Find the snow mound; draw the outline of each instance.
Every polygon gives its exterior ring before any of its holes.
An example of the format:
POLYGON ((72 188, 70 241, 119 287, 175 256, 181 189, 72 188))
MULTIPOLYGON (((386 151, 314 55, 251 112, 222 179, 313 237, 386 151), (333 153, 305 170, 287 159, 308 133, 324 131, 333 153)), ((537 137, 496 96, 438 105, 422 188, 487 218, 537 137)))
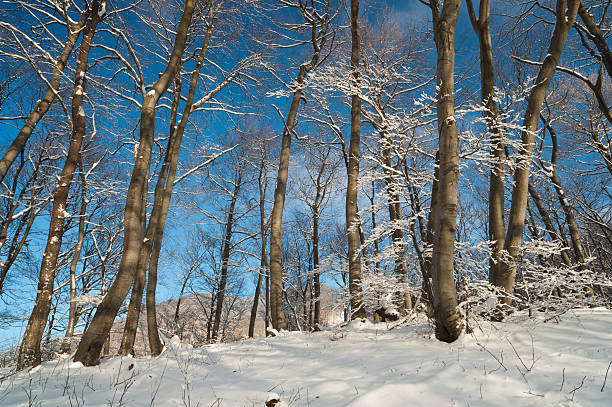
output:
POLYGON ((560 323, 514 316, 515 324, 481 324, 452 344, 437 342, 427 325, 392 326, 355 321, 344 329, 310 334, 283 333, 279 336, 196 348, 181 344, 177 337, 167 340, 165 351, 158 358, 134 358, 116 357, 104 360, 97 367, 83 367, 66 358, 44 363, 39 368, 5 377, 0 383, 0 406, 108 406, 251 406, 264 407, 276 400, 273 407, 300 406, 326 407, 341 406, 361 407, 366 406, 402 407, 407 406, 505 406, 609 406, 612 398, 612 311, 604 309, 585 309, 571 311, 560 317, 560 323))

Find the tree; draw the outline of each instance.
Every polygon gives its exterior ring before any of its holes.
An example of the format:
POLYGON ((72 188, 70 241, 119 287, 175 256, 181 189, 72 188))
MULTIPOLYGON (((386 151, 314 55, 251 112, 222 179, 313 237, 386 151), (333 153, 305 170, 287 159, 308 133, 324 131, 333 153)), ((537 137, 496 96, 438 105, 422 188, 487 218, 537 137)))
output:
POLYGON ((311 255, 312 281, 313 292, 310 300, 314 304, 312 318, 309 325, 315 330, 320 330, 321 316, 321 274, 320 225, 325 207, 330 198, 336 174, 338 162, 333 155, 333 149, 331 145, 327 145, 311 139, 307 146, 306 172, 308 176, 300 188, 300 198, 308 207, 311 226, 309 231, 312 251, 311 255))
POLYGON ((348 237, 349 283, 349 290, 351 298, 351 319, 366 318, 365 309, 361 297, 361 242, 359 234, 359 218, 357 204, 359 169, 361 121, 361 99, 359 94, 360 82, 360 75, 359 71, 361 47, 361 39, 359 17, 359 0, 351 0, 351 66, 352 84, 351 107, 351 135, 348 153, 346 208, 345 212, 348 237))
MULTIPOLYGON (((496 276, 494 284, 502 288, 510 295, 514 292, 516 275, 516 262, 523 236, 525 221, 532 154, 542 105, 553 76, 567 38, 568 33, 575 20, 581 0, 556 0, 556 10, 555 23, 547 54, 542 64, 529 96, 523 122, 523 128, 521 136, 521 150, 515 169, 510 213, 504 246, 507 256, 503 256, 503 260, 496 276)), ((512 300, 510 296, 506 295, 501 297, 501 304, 510 305, 512 300)))
POLYGON ((72 99, 72 132, 69 149, 59 181, 53 193, 53 206, 46 247, 42 262, 35 305, 28 323, 20 349, 18 360, 18 368, 40 364, 41 360, 40 344, 51 306, 51 299, 58 256, 60 251, 64 229, 64 218, 71 216, 66 211, 68 196, 75 171, 79 163, 81 147, 86 131, 86 118, 83 106, 83 102, 85 87, 85 80, 90 50, 97 25, 105 17, 106 1, 93 0, 90 6, 90 16, 83 30, 83 38, 79 48, 78 63, 75 71, 74 88, 72 99))
POLYGON ((50 108, 58 93, 64 69, 83 30, 88 22, 94 18, 91 14, 100 10, 92 8, 93 2, 83 7, 79 7, 73 3, 60 3, 53 1, 42 1, 40 5, 36 4, 19 3, 30 13, 36 14, 42 10, 42 16, 56 14, 61 18, 53 18, 49 24, 42 24, 44 32, 55 40, 55 36, 51 33, 50 28, 55 22, 64 26, 67 33, 66 41, 61 46, 61 51, 57 59, 52 58, 48 51, 41 48, 37 41, 8 22, 0 22, 0 26, 9 32, 13 38, 19 50, 24 53, 17 58, 29 62, 47 86, 43 99, 37 101, 34 107, 20 131, 9 147, 7 151, 0 160, 0 183, 3 181, 9 169, 16 159, 23 151, 34 129, 50 108), (50 79, 46 79, 44 72, 39 71, 25 46, 42 53, 46 62, 53 66, 50 79), (71 16, 73 10, 78 16, 77 20, 71 16))
POLYGON ((436 322, 436 338, 446 342, 452 342, 458 338, 463 328, 462 319, 457 310, 457 301, 453 269, 458 193, 459 164, 457 123, 455 117, 454 77, 455 55, 455 33, 461 0, 445 0, 440 10, 439 0, 431 0, 429 4, 431 9, 434 28, 434 38, 437 50, 437 108, 439 139, 439 180, 435 197, 436 215, 434 219, 432 267, 435 318, 436 322))
POLYGON ((263 279, 265 278, 266 283, 265 294, 265 329, 266 335, 268 334, 269 312, 269 280, 267 254, 267 237, 269 221, 269 216, 266 216, 265 203, 266 205, 266 194, 268 186, 267 169, 267 151, 263 142, 258 151, 257 159, 259 160, 257 181, 259 194, 259 230, 261 245, 260 264, 249 322, 248 337, 254 337, 255 325, 263 279))
POLYGON ((488 219, 489 231, 489 238, 491 242, 491 256, 489 270, 489 282, 496 281, 497 272, 502 262, 501 257, 505 239, 504 203, 505 199, 505 149, 500 121, 500 115, 495 96, 495 82, 493 56, 493 49, 490 30, 490 0, 483 0, 479 1, 479 12, 477 17, 471 0, 466 0, 471 23, 479 41, 480 49, 481 84, 481 98, 485 111, 487 130, 490 135, 492 164, 489 179, 488 219))
POLYGON ((155 117, 156 105, 159 99, 168 88, 177 71, 186 43, 188 32, 195 6, 195 0, 186 0, 176 35, 170 59, 164 71, 144 97, 141 110, 140 131, 140 140, 126 200, 124 223, 125 231, 123 255, 117 276, 104 299, 100 304, 88 328, 85 332, 73 360, 81 362, 87 366, 98 364, 101 350, 115 317, 133 282, 138 264, 139 256, 143 238, 143 228, 142 215, 144 211, 143 204, 143 196, 146 196, 146 181, 148 177, 155 125, 155 117))
MULTIPOLYGON (((276 329, 286 329, 287 326, 282 308, 282 219, 287 185, 291 143, 299 107, 303 94, 303 88, 307 75, 317 67, 320 59, 324 59, 324 48, 328 39, 333 33, 331 25, 337 13, 333 14, 329 0, 321 0, 308 2, 283 0, 282 4, 299 12, 304 23, 292 25, 294 30, 301 30, 307 27, 312 36, 306 42, 313 47, 311 58, 300 65, 298 74, 292 85, 287 87, 291 93, 291 102, 284 125, 274 198, 274 202, 271 215, 270 238, 270 299, 272 326, 276 329)), ((291 45, 305 43, 297 40, 291 45)))
POLYGON ((221 275, 219 283, 217 302, 212 333, 212 341, 216 341, 219 337, 219 332, 223 307, 223 302, 225 298, 225 292, 227 284, 229 258, 232 250, 232 237, 236 213, 236 202, 243 186, 243 178, 246 168, 246 162, 239 159, 234 170, 232 183, 234 187, 229 191, 230 197, 230 201, 227 213, 227 219, 225 223, 225 229, 223 241, 221 262, 222 260, 221 275))

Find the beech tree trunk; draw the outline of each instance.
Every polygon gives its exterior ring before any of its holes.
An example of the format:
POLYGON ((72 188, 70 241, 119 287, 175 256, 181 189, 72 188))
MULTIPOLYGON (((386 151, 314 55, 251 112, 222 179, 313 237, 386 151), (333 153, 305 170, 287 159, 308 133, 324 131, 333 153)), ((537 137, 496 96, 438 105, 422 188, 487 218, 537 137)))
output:
POLYGON ((74 249, 69 270, 70 285, 69 308, 69 319, 62 351, 67 353, 70 352, 71 344, 70 339, 73 337, 75 328, 79 317, 79 310, 76 303, 76 268, 78 264, 83 245, 85 234, 85 219, 87 204, 85 175, 82 166, 82 161, 78 164, 81 168, 81 203, 79 215, 79 223, 77 243, 74 249))
POLYGON ((17 364, 19 369, 40 364, 41 360, 41 351, 40 346, 51 307, 56 267, 61 247, 64 230, 64 218, 71 216, 66 211, 70 188, 74 173, 79 162, 81 148, 86 129, 86 118, 83 105, 85 82, 89 53, 97 25, 104 16, 97 12, 101 6, 99 0, 94 0, 90 6, 91 18, 87 20, 79 50, 72 97, 72 130, 69 148, 59 181, 53 193, 53 202, 47 242, 41 266, 37 294, 33 311, 29 319, 20 349, 17 364))
POLYGON ((99 305, 90 325, 84 334, 77 350, 74 360, 89 366, 98 364, 101 350, 105 340, 109 333, 117 313, 130 289, 136 273, 144 234, 141 216, 142 212, 142 196, 149 171, 155 127, 155 115, 156 105, 159 99, 166 91, 175 75, 183 54, 188 32, 195 6, 195 0, 186 0, 185 5, 177 31, 170 60, 165 70, 144 98, 141 110, 140 133, 140 139, 134 167, 127 195, 124 219, 124 237, 123 254, 117 275, 106 296, 99 305))
POLYGON ((266 230, 265 207, 265 196, 266 190, 264 182, 265 172, 265 157, 262 156, 258 179, 259 195, 260 223, 261 249, 260 268, 254 295, 249 324, 248 336, 252 338, 254 334, 255 325, 261 290, 263 279, 266 274, 267 266, 267 237, 266 230))
POLYGON ((221 323, 223 306, 228 274, 228 265, 232 247, 231 240, 232 236, 236 203, 240 192, 242 181, 242 174, 244 170, 242 162, 236 170, 235 183, 228 212, 224 241, 222 252, 222 260, 221 277, 219 285, 212 334, 212 341, 215 342, 219 337, 219 331, 221 323))
MULTIPOLYGON (((168 153, 167 175, 165 185, 161 184, 160 189, 155 191, 156 203, 160 209, 155 215, 156 219, 155 232, 152 236, 152 251, 148 271, 148 282, 146 292, 146 301, 148 336, 149 344, 152 356, 158 356, 164 348, 159 335, 156 314, 156 302, 155 297, 156 291, 158 262, 161 251, 165 225, 173 191, 182 139, 191 114, 194 107, 195 93, 199 77, 214 29, 214 22, 225 0, 215 3, 211 2, 208 15, 208 26, 200 53, 196 64, 196 68, 192 74, 186 104, 177 128, 171 132, 174 140, 168 153)), ((177 103, 180 97, 180 78, 177 78, 177 103)), ((222 87, 218 87, 208 95, 213 95, 229 83, 227 81, 222 87)), ((173 117, 171 123, 176 122, 173 117)))
POLYGON ((591 36, 591 39, 596 46, 600 53, 602 62, 605 67, 607 72, 612 80, 612 53, 603 35, 599 26, 594 22, 593 17, 585 8, 583 2, 580 1, 578 13, 586 28, 591 36))
POLYGON ((489 227, 489 240, 493 242, 490 246, 491 255, 489 271, 489 281, 494 282, 501 263, 501 252, 504 246, 505 238, 504 203, 504 193, 505 159, 506 159, 498 107, 495 101, 495 83, 492 44, 490 30, 490 0, 480 0, 478 17, 476 17, 472 0, 467 0, 468 11, 472 25, 479 39, 480 51, 481 83, 481 94, 482 102, 486 109, 485 114, 487 129, 490 135, 491 145, 491 156, 493 160, 489 183, 488 221, 489 227))
MULTIPOLYGON (((529 193, 532 199, 535 204, 541 219, 544 224, 549 235, 552 240, 556 240, 560 242, 565 247, 567 243, 557 232, 550 218, 548 211, 544 206, 541 199, 534 186, 529 182, 528 189, 529 193)), ((561 250, 561 256, 563 261, 567 266, 571 266, 572 264, 571 260, 568 254, 567 250, 561 250)))
POLYGON ((432 188, 430 206, 430 210, 428 215, 427 224, 423 238, 423 262, 421 295, 423 300, 429 307, 432 312, 434 308, 434 296, 432 270, 432 263, 434 239, 434 224, 438 212, 437 195, 438 197, 439 181, 440 156, 439 151, 436 153, 434 173, 432 184, 432 188))
POLYGON ((297 88, 292 96, 292 100, 282 136, 282 142, 274 198, 274 202, 271 215, 270 236, 270 301, 271 321, 273 328, 278 330, 287 329, 287 324, 282 305, 282 251, 281 247, 282 221, 288 176, 288 169, 290 156, 291 140, 302 93, 302 89, 306 76, 315 66, 319 58, 319 50, 316 50, 310 62, 301 65, 296 80, 297 88))
MULTIPOLYGON (((504 257, 494 283, 505 290, 510 295, 505 295, 500 299, 501 305, 510 305, 512 301, 511 295, 514 293, 516 273, 516 260, 519 253, 523 234, 528 196, 528 190, 533 149, 542 105, 566 41, 569 30, 574 23, 581 0, 556 0, 556 20, 549 47, 548 52, 543 62, 529 97, 523 123, 524 130, 521 137, 521 152, 514 175, 514 182, 510 213, 504 248, 508 255, 504 257)), ((498 317, 503 318, 503 314, 498 317)))
POLYGON ((313 232, 312 236, 313 254, 312 252, 313 260, 313 272, 314 310, 312 325, 315 331, 319 331, 321 303, 320 263, 319 256, 319 219, 320 215, 318 205, 313 214, 313 232))
POLYGON ((351 110, 351 135, 348 154, 346 205, 346 222, 348 239, 349 281, 349 286, 351 313, 351 319, 361 319, 366 317, 365 309, 362 298, 361 275, 361 241, 359 232, 360 222, 357 206, 360 150, 361 108, 361 99, 359 94, 360 80, 359 72, 361 41, 359 17, 359 0, 351 0, 351 63, 352 81, 351 110))
POLYGON ((395 255, 395 273, 399 282, 403 285, 402 289, 398 292, 398 296, 400 304, 400 313, 404 315, 408 313, 412 308, 412 302, 409 291, 408 272, 408 266, 406 260, 406 253, 404 237, 404 231, 402 223, 402 210, 399 195, 395 189, 395 182, 393 178, 393 165, 391 159, 391 139, 383 132, 380 133, 386 145, 383 151, 385 182, 389 199, 388 204, 389 217, 393 230, 392 234, 393 248, 395 255))
POLYGON ((585 270, 586 266, 585 262, 586 258, 586 252, 582 243, 581 234, 576 221, 573 208, 567 198, 557 173, 557 162, 558 144, 557 135, 550 123, 545 123, 547 129, 551 137, 552 144, 551 159, 551 164, 552 168, 548 175, 555 190, 560 204, 564 212, 572 244, 573 253, 578 266, 581 270, 585 270))
POLYGON ((434 35, 437 51, 437 82, 439 89, 438 93, 437 112, 439 139, 439 182, 436 197, 436 216, 434 220, 434 240, 432 262, 432 271, 436 328, 436 337, 441 341, 452 342, 458 338, 463 328, 462 318, 457 309, 457 299, 453 271, 458 193, 459 163, 458 148, 458 133, 454 108, 455 33, 461 0, 445 0, 440 11, 438 0, 431 0, 431 5, 434 28, 434 35))

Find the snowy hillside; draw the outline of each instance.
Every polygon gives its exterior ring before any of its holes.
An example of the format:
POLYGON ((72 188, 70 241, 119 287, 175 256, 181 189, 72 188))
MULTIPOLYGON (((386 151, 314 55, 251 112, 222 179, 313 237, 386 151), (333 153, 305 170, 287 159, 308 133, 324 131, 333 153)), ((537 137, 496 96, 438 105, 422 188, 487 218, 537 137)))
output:
POLYGON ((574 310, 562 316, 560 322, 526 319, 515 324, 488 324, 478 327, 452 344, 441 343, 434 339, 426 323, 394 328, 383 324, 353 324, 347 328, 310 334, 287 333, 280 336, 196 348, 180 344, 175 336, 161 356, 155 359, 117 357, 105 360, 97 367, 85 368, 66 359, 47 362, 39 367, 4 378, 0 388, 0 406, 265 406, 267 400, 278 396, 282 401, 275 406, 509 406, 603 406, 608 406, 612 397, 612 376, 610 365, 612 358, 612 311, 603 309, 574 310))

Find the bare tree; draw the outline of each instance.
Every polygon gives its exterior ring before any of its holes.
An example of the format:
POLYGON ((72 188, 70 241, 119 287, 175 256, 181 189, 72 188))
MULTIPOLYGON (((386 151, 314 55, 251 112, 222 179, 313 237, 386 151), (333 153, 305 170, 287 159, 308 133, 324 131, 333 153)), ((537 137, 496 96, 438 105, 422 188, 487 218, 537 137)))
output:
MULTIPOLYGON (((525 112, 521 140, 521 149, 514 175, 514 180, 510 214, 504 247, 508 255, 504 257, 494 283, 505 290, 509 295, 514 292, 516 272, 516 260, 519 253, 523 235, 528 197, 528 189, 533 148, 542 105, 566 41, 568 33, 574 23, 581 0, 556 0, 556 10, 555 23, 547 54, 543 62, 530 94, 525 112)), ((502 304, 509 305, 512 300, 510 296, 503 296, 501 300, 502 304)))
POLYGON ((351 319, 366 318, 365 309, 361 297, 361 242, 359 234, 360 226, 357 204, 361 135, 361 98, 359 94, 360 82, 360 74, 359 69, 361 54, 361 39, 359 17, 359 0, 351 0, 351 68, 352 80, 351 111, 351 135, 348 154, 346 205, 346 221, 348 237, 349 267, 349 290, 351 298, 351 319))
POLYGON ((64 69, 71 55, 79 37, 88 23, 93 19, 92 13, 98 13, 99 9, 92 7, 93 1, 81 8, 72 2, 59 3, 54 1, 38 0, 33 2, 19 2, 21 6, 25 8, 26 12, 35 15, 39 14, 44 17, 55 15, 48 24, 41 24, 42 28, 46 34, 55 39, 54 35, 50 30, 53 25, 58 24, 65 27, 67 34, 65 42, 61 44, 61 51, 56 60, 47 50, 41 47, 35 38, 31 37, 8 22, 0 21, 0 27, 9 32, 13 39, 20 54, 8 54, 30 64, 36 70, 37 74, 47 86, 44 96, 41 100, 38 100, 19 133, 13 141, 0 161, 0 184, 4 179, 8 170, 25 147, 27 142, 36 126, 49 110, 58 93, 64 69), (34 61, 28 50, 30 48, 43 55, 43 59, 53 67, 49 80, 37 67, 37 61, 34 61), (79 14, 75 19, 73 13, 79 14))
POLYGON ((164 71, 144 97, 141 110, 140 133, 140 139, 134 167, 126 200, 125 221, 124 219, 125 231, 123 255, 117 276, 104 299, 100 304, 88 328, 85 332, 73 360, 79 361, 86 365, 93 365, 98 364, 101 350, 115 317, 133 282, 138 264, 140 251, 144 234, 142 218, 143 210, 143 198, 146 194, 146 181, 148 176, 152 150, 155 122, 156 105, 159 99, 167 90, 177 71, 185 48, 188 32, 195 6, 195 0, 186 0, 174 42, 170 59, 164 71))
POLYGON ((434 38, 437 50, 437 70, 438 100, 437 105, 439 140, 439 180, 435 198, 436 215, 434 219, 432 269, 435 317, 436 321, 436 337, 443 341, 452 342, 458 338, 463 328, 462 319, 457 310, 457 301, 453 270, 458 194, 459 162, 458 147, 458 132, 455 116, 454 78, 455 56, 455 33, 461 0, 444 1, 441 10, 439 1, 431 0, 429 4, 431 9, 434 28, 434 38))
POLYGON ((493 283, 496 279, 497 271, 501 264, 501 255, 504 245, 506 228, 504 219, 505 179, 505 151, 498 107, 495 98, 495 82, 493 56, 493 49, 490 30, 490 0, 480 0, 478 17, 476 15, 472 0, 466 0, 470 19, 474 30, 479 39, 480 51, 481 81, 481 96, 482 104, 486 107, 485 112, 487 128, 491 140, 491 156, 494 161, 490 172, 488 210, 489 222, 489 240, 493 242, 491 246, 491 255, 489 271, 489 281, 493 283))
POLYGON ((255 325, 263 280, 266 279, 265 302, 265 320, 266 336, 269 320, 269 280, 267 256, 267 232, 269 221, 269 216, 266 216, 265 203, 266 205, 266 194, 268 185, 267 170, 267 156, 265 147, 262 145, 259 152, 260 155, 257 181, 259 194, 259 225, 261 245, 260 264, 250 317, 248 334, 249 338, 254 336, 255 325))
POLYGON ((40 344, 51 306, 51 300, 56 268, 64 231, 64 219, 70 216, 66 211, 66 206, 73 177, 79 162, 80 152, 86 129, 86 118, 83 103, 85 87, 85 80, 90 50, 97 25, 105 17, 106 1, 93 0, 90 6, 90 16, 83 30, 83 38, 79 48, 78 63, 75 71, 74 88, 72 99, 72 133, 68 152, 60 178, 53 195, 53 205, 46 247, 42 262, 35 305, 28 323, 20 349, 18 360, 18 369, 39 364, 41 360, 40 344))
POLYGON ((291 45, 307 43, 313 47, 311 59, 300 65, 298 74, 293 84, 287 87, 291 93, 291 104, 284 125, 276 185, 274 195, 274 202, 271 216, 270 237, 270 278, 271 282, 270 299, 272 326, 276 329, 286 329, 287 326, 282 308, 282 240, 281 236, 282 228, 282 220, 286 191, 291 143, 300 102, 303 94, 303 86, 308 74, 317 67, 321 59, 324 59, 324 48, 329 36, 334 32, 331 25, 337 14, 333 10, 329 0, 317 0, 308 2, 284 0, 280 3, 287 7, 298 11, 303 20, 302 24, 290 24, 289 29, 299 31, 306 29, 311 33, 311 37, 306 41, 297 40, 291 45))

